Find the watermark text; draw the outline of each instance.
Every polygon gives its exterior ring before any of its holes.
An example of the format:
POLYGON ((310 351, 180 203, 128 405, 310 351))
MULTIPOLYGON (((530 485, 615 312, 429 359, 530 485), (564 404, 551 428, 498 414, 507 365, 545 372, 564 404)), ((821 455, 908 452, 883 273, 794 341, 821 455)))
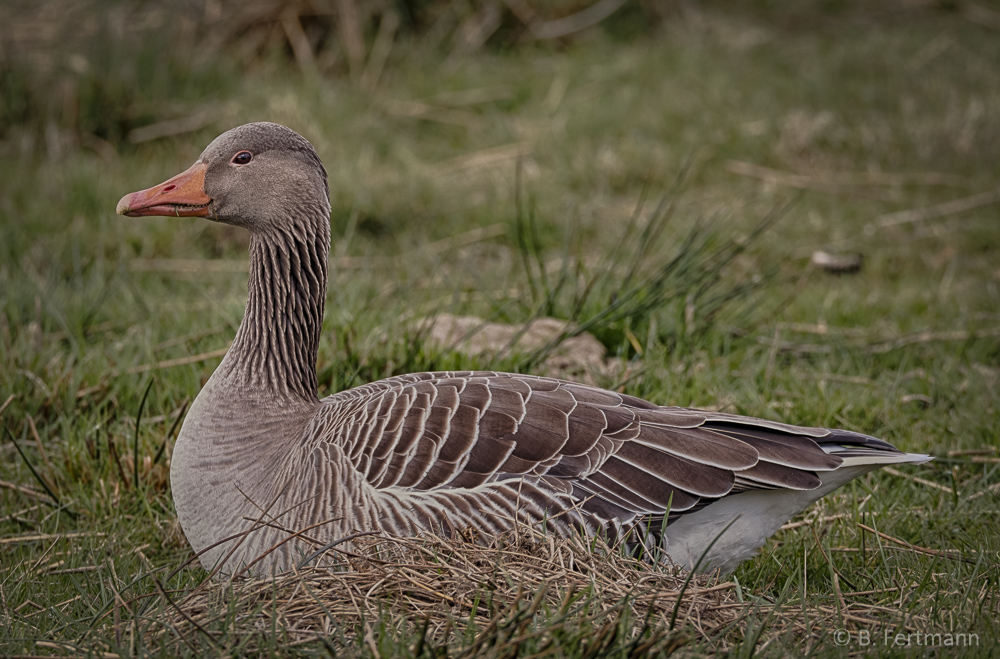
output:
POLYGON ((980 647, 980 636, 976 633, 929 632, 897 632, 886 628, 882 630, 872 631, 863 629, 854 631, 841 628, 834 630, 832 635, 833 641, 837 646, 871 647, 980 647))

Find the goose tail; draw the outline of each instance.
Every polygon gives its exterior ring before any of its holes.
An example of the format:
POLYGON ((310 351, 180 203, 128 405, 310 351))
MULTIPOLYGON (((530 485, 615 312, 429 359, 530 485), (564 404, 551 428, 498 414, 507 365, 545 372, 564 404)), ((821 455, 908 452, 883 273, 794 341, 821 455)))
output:
POLYGON ((841 458, 843 462, 840 468, 867 465, 875 466, 897 464, 923 464, 934 459, 932 455, 903 452, 881 439, 846 430, 832 430, 830 435, 819 440, 820 447, 827 453, 841 458))

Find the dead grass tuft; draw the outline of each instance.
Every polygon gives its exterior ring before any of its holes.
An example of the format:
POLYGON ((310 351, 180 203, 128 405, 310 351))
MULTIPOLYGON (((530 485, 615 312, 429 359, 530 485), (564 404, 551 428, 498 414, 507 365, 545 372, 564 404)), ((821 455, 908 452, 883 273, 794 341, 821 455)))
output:
MULTIPOLYGON (((485 544, 461 538, 393 538, 369 535, 354 538, 351 551, 332 549, 323 558, 324 564, 276 577, 207 582, 186 591, 168 591, 156 580, 156 591, 137 599, 151 601, 158 612, 139 613, 147 628, 122 630, 126 636, 137 632, 150 646, 177 650, 259 653, 278 646, 284 651, 313 644, 333 653, 399 656, 499 657, 560 655, 561 649, 571 649, 574 656, 600 656, 613 650, 629 657, 665 656, 686 645, 685 652, 730 651, 738 647, 830 643, 832 629, 845 638, 849 635, 944 632, 931 616, 905 614, 898 586, 844 592, 835 570, 832 594, 803 601, 787 589, 776 598, 744 592, 736 581, 723 581, 714 575, 688 575, 674 565, 628 557, 598 540, 554 538, 524 527, 485 544)), ((917 574, 905 572, 904 580, 915 586, 917 574)))
POLYGON ((742 607, 735 593, 736 583, 698 575, 685 584, 685 575, 672 565, 654 564, 624 556, 603 545, 595 548, 582 538, 556 539, 523 529, 517 534, 504 534, 486 546, 461 539, 363 537, 355 540, 353 550, 331 552, 322 567, 311 567, 271 579, 253 579, 203 584, 187 593, 159 594, 164 615, 146 632, 156 636, 171 635, 191 646, 224 644, 223 637, 231 635, 252 639, 239 649, 253 653, 277 627, 286 636, 285 643, 295 645, 319 642, 328 645, 332 638, 346 646, 374 643, 374 630, 388 623, 398 628, 396 638, 417 637, 430 646, 460 648, 458 656, 502 655, 527 643, 550 646, 557 637, 591 645, 598 654, 603 644, 620 643, 623 635, 632 639, 636 656, 675 648, 693 636, 691 630, 706 638, 740 618, 742 607))

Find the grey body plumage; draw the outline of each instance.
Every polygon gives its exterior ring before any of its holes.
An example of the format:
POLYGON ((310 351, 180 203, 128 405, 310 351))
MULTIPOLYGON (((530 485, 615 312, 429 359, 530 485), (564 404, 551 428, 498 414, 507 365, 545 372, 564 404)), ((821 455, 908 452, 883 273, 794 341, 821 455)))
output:
POLYGON ((846 431, 799 427, 734 415, 655 405, 631 396, 550 378, 489 372, 423 373, 391 378, 318 399, 315 367, 326 295, 329 242, 329 206, 326 174, 312 146, 293 131, 271 123, 243 125, 218 137, 193 166, 206 198, 179 197, 172 182, 124 197, 118 211, 130 215, 162 214, 172 204, 188 213, 245 227, 251 231, 249 293, 246 312, 231 349, 192 405, 174 448, 170 477, 178 518, 196 552, 254 526, 254 532, 204 551, 201 561, 230 574, 272 549, 252 570, 260 574, 289 569, 321 543, 366 530, 402 535, 475 531, 488 537, 525 523, 558 535, 582 532, 631 543, 661 544, 675 561, 691 567, 726 524, 736 520, 713 546, 703 565, 728 571, 751 555, 790 517, 851 478, 884 464, 926 461, 927 456, 902 453, 884 441, 846 431), (250 164, 236 164, 234 153, 250 152, 250 164), (303 537, 287 538, 309 526, 303 537))

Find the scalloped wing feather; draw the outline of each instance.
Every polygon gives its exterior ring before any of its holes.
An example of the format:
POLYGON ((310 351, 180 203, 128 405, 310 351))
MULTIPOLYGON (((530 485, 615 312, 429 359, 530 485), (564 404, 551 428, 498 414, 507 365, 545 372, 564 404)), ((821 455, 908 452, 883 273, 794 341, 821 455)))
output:
MULTIPOLYGON (((633 523, 659 534, 661 529, 653 522, 668 517, 672 521, 730 495, 751 490, 812 490, 821 484, 816 472, 836 469, 843 459, 819 445, 830 431, 720 413, 656 405, 629 395, 550 378, 491 372, 444 372, 413 374, 386 379, 334 395, 323 401, 319 414, 327 431, 319 440, 337 444, 369 485, 391 504, 382 512, 388 527, 414 530, 472 525, 483 530, 509 528, 514 520, 562 517, 570 524, 615 535, 633 523), (511 483, 517 483, 517 501, 504 500, 503 492, 512 497, 511 483)), ((889 445, 879 441, 863 450, 883 451, 889 445)))

